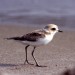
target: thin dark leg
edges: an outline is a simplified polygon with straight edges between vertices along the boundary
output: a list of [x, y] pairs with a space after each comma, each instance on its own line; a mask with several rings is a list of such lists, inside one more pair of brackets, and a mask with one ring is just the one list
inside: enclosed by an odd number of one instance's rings
[[34, 64], [29, 63], [27, 57], [27, 49], [29, 46], [28, 44], [25, 48], [26, 58], [24, 63], [25, 65], [27, 61], [28, 64], [32, 65]]
[[38, 65], [38, 64], [34, 56], [34, 52], [36, 47], [35, 46], [32, 52], [32, 56], [36, 64], [37, 67]]
[[47, 67], [45, 66], [38, 65], [38, 64], [34, 56], [34, 52], [36, 47], [35, 46], [32, 52], [32, 56], [35, 62], [37, 67]]

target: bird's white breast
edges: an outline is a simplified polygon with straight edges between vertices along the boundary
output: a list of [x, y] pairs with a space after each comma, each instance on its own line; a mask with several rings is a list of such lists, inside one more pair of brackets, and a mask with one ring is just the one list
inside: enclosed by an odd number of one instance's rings
[[41, 38], [37, 41], [41, 42], [42, 45], [48, 44], [52, 39], [54, 37], [51, 35], [46, 35], [46, 37], [45, 38]]

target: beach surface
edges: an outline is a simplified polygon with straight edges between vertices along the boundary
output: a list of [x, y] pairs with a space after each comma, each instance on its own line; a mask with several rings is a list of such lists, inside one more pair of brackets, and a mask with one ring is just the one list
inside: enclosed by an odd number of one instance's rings
[[[20, 26], [4, 25], [0, 25], [0, 75], [57, 75], [70, 68], [71, 68], [75, 67], [75, 31], [65, 30], [64, 29], [63, 33], [57, 33], [54, 38], [48, 45], [44, 46], [37, 47], [35, 52], [34, 55], [37, 61], [40, 65], [44, 65], [48, 67], [37, 67], [34, 65], [27, 65], [29, 64], [23, 65], [23, 64], [25, 60], [25, 49], [24, 51], [25, 46], [18, 42], [11, 40], [7, 40], [3, 38], [6, 38], [16, 36], [21, 36], [27, 33], [39, 28], [35, 27]], [[33, 48], [34, 47], [29, 47], [28, 50], [28, 59], [30, 62], [35, 64], [35, 63], [31, 56], [31, 52]]]

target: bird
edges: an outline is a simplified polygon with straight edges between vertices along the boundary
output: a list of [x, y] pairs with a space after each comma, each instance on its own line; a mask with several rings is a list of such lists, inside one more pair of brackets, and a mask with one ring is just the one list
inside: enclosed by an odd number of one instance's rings
[[25, 49], [26, 57], [24, 64], [26, 64], [26, 63], [31, 65], [35, 65], [31, 63], [30, 63], [27, 58], [27, 50], [29, 46], [32, 46], [33, 48], [33, 50], [31, 54], [34, 60], [36, 65], [34, 66], [40, 67], [44, 67], [40, 65], [39, 65], [36, 60], [34, 56], [34, 52], [36, 48], [36, 47], [44, 45], [46, 45], [50, 42], [51, 42], [54, 36], [57, 32], [64, 32], [60, 30], [59, 30], [58, 26], [55, 24], [47, 24], [46, 26], [41, 29], [35, 30], [29, 33], [25, 34], [21, 36], [18, 36], [6, 38], [8, 40], [13, 40], [18, 41], [24, 44], [25, 45]]

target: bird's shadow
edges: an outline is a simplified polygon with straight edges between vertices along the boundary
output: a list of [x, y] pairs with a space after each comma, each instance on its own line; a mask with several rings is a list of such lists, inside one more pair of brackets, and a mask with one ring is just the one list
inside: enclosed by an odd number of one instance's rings
[[19, 65], [13, 64], [12, 64], [0, 63], [0, 67], [14, 67]]

